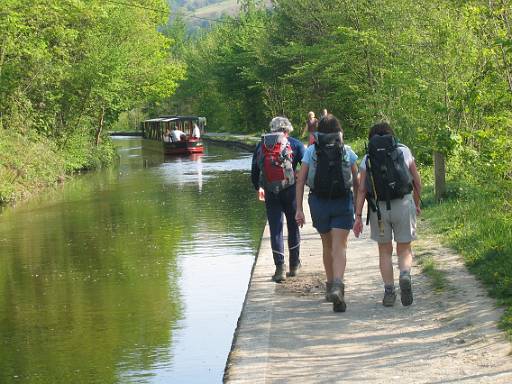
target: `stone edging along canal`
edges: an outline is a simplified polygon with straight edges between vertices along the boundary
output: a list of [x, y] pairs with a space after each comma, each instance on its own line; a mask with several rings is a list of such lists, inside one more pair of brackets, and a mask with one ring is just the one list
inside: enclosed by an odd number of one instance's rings
[[254, 140], [252, 136], [247, 136], [248, 140], [246, 141], [254, 141], [254, 143], [246, 142], [242, 141], [244, 136], [240, 136], [240, 140], [236, 140], [230, 136], [226, 136], [227, 139], [219, 138], [223, 136], [211, 136], [206, 134], [202, 136], [204, 141], [227, 146], [228, 147], [245, 150], [250, 152], [254, 152], [258, 141]]

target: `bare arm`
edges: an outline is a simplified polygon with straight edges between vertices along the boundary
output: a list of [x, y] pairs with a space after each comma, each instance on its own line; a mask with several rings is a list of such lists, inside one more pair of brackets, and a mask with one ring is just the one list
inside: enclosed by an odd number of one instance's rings
[[298, 225], [301, 227], [305, 224], [305, 217], [303, 211], [303, 203], [304, 189], [305, 181], [307, 177], [309, 167], [307, 163], [302, 163], [301, 167], [297, 176], [296, 183], [296, 204], [297, 206], [295, 218]]
[[363, 229], [362, 218], [362, 212], [367, 192], [366, 181], [365, 183], [366, 177], [366, 170], [360, 170], [358, 177], [358, 190], [356, 198], [355, 211], [356, 216], [353, 228], [354, 233], [357, 238], [361, 234]]
[[354, 208], [355, 210], [357, 200], [359, 184], [358, 175], [358, 168], [356, 163], [354, 163], [351, 168], [352, 172], [353, 189], [354, 195]]
[[413, 199], [416, 207], [416, 211], [418, 215], [421, 213], [421, 194], [422, 188], [421, 179], [416, 166], [416, 165], [414, 161], [410, 164], [409, 169], [410, 171], [412, 176], [413, 190]]

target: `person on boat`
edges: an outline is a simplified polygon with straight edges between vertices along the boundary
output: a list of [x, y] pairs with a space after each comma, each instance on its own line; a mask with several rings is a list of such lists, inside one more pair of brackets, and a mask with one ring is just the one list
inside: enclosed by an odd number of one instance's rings
[[166, 128], [166, 130], [163, 136], [164, 143], [165, 142], [170, 142], [171, 140], [171, 132], [170, 128]]
[[200, 130], [200, 129], [196, 123], [194, 123], [193, 128], [192, 134], [192, 138], [196, 138], [199, 139], [201, 135]]
[[[262, 140], [255, 149], [252, 159], [251, 179], [254, 187], [258, 192], [260, 200], [264, 199], [270, 232], [270, 238], [275, 268], [275, 274], [271, 277], [273, 281], [279, 283], [286, 279], [287, 274], [289, 278], [296, 276], [301, 265], [300, 260], [300, 235], [299, 228], [295, 220], [296, 207], [295, 170], [298, 164], [302, 162], [305, 148], [301, 141], [289, 136], [289, 133], [293, 131], [293, 126], [286, 117], [274, 117], [270, 123], [270, 133], [262, 136]], [[286, 218], [288, 233], [289, 271], [286, 275], [283, 230], [284, 215]]]
[[177, 142], [181, 141], [185, 134], [184, 132], [180, 130], [175, 126], [173, 129], [173, 131], [171, 133], [171, 138], [173, 142]]
[[316, 131], [318, 123], [318, 119], [315, 117], [315, 113], [311, 110], [308, 114], [308, 117], [301, 136], [303, 136], [307, 133], [309, 135], [309, 139], [308, 140], [310, 145], [314, 143], [314, 132]]
[[297, 203], [296, 222], [302, 227], [305, 223], [305, 217], [303, 209], [303, 196], [305, 183], [311, 188], [308, 199], [313, 227], [317, 230], [321, 237], [323, 261], [326, 277], [326, 300], [333, 303], [333, 312], [345, 312], [346, 306], [344, 297], [347, 239], [354, 222], [354, 204], [353, 193], [358, 190], [357, 177], [357, 166], [356, 161], [358, 157], [350, 147], [344, 144], [342, 127], [338, 119], [331, 114], [327, 114], [319, 122], [314, 145], [309, 146], [304, 155], [301, 168], [297, 177], [296, 198]]

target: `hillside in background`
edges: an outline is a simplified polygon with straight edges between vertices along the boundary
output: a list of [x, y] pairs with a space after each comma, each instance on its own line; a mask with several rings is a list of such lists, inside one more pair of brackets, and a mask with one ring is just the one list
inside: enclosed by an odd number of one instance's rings
[[239, 6], [236, 0], [169, 0], [168, 2], [171, 7], [174, 11], [181, 10], [186, 13], [209, 14], [227, 12], [232, 12], [238, 10]]
[[190, 31], [193, 31], [199, 28], [206, 27], [212, 22], [204, 19], [217, 19], [224, 15], [236, 15], [238, 12], [240, 7], [236, 0], [169, 0], [169, 4], [172, 10], [172, 15], [179, 13], [183, 15]]

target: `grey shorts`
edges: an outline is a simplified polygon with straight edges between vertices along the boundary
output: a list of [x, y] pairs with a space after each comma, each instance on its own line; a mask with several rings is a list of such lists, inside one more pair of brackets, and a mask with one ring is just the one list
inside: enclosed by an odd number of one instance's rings
[[383, 225], [384, 232], [380, 233], [377, 216], [377, 213], [370, 210], [370, 218], [371, 238], [379, 243], [385, 243], [390, 242], [394, 238], [395, 242], [402, 243], [407, 243], [416, 239], [416, 209], [411, 193], [400, 199], [391, 200], [391, 210], [386, 210], [386, 202], [379, 202]]

